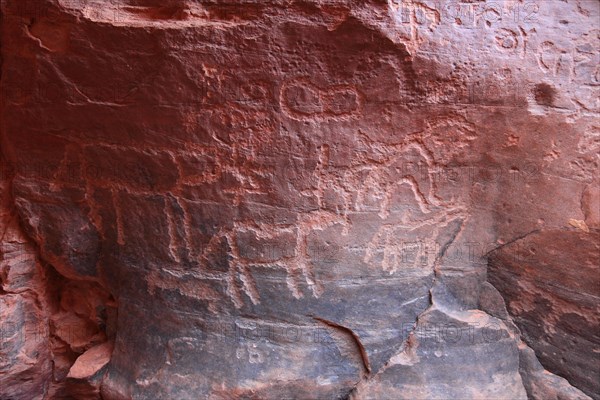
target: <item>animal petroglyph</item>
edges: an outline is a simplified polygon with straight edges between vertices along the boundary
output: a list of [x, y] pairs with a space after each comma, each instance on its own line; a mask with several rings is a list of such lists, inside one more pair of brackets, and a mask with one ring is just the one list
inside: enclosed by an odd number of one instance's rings
[[[310, 187], [296, 190], [295, 195], [313, 199], [316, 209], [289, 210], [292, 216], [287, 222], [255, 223], [251, 216], [233, 216], [231, 224], [213, 231], [202, 226], [206, 223], [194, 213], [198, 203], [230, 201], [224, 207], [230, 209], [246, 204], [252, 196], [267, 195], [274, 190], [275, 180], [282, 172], [279, 164], [261, 162], [265, 148], [274, 138], [266, 137], [228, 143], [215, 137], [212, 145], [188, 143], [182, 148], [157, 147], [152, 150], [155, 163], [146, 169], [119, 171], [130, 164], [118, 163], [114, 170], [108, 170], [112, 165], [98, 165], [94, 175], [82, 156], [77, 173], [85, 183], [90, 219], [102, 236], [108, 227], [115, 230], [116, 245], [126, 247], [134, 232], [128, 231], [130, 225], [123, 219], [123, 207], [145, 197], [157, 198], [164, 209], [164, 252], [172, 264], [164, 269], [172, 274], [191, 273], [180, 266], [185, 263], [198, 265], [197, 276], [222, 282], [225, 294], [238, 309], [248, 300], [257, 305], [262, 299], [255, 277], [257, 270], [271, 269], [285, 272], [285, 285], [297, 300], [307, 295], [319, 298], [326, 290], [316, 270], [310, 241], [316, 232], [333, 228], [345, 235], [362, 235], [352, 223], [355, 216], [370, 212], [377, 216], [375, 230], [361, 249], [363, 262], [393, 274], [401, 269], [410, 235], [429, 236], [434, 242], [445, 227], [464, 215], [461, 208], [440, 198], [437, 192], [435, 174], [436, 166], [435, 153], [445, 159], [453, 155], [443, 153], [448, 140], [454, 140], [453, 150], [466, 148], [476, 135], [461, 117], [450, 116], [428, 122], [423, 132], [410, 136], [396, 144], [387, 144], [372, 140], [362, 132], [358, 132], [357, 149], [343, 167], [331, 161], [330, 146], [324, 142], [319, 147]], [[133, 146], [115, 148], [110, 144], [82, 142], [65, 149], [65, 160], [77, 159], [77, 153], [115, 151], [115, 158], [149, 157], [150, 153]], [[95, 196], [97, 190], [108, 192], [113, 221], [108, 220]], [[151, 289], [174, 290], [168, 276], [152, 276]], [[335, 115], [338, 110], [326, 107], [328, 94], [317, 91], [324, 112]], [[431, 267], [436, 259], [434, 254], [418, 254], [419, 262]], [[213, 303], [215, 295], [203, 293], [192, 296]], [[157, 160], [163, 160], [171, 167], [164, 175]], [[335, 91], [349, 93], [353, 91], [346, 87], [336, 87]], [[219, 193], [212, 194], [204, 188], [219, 187]], [[192, 295], [193, 290], [179, 290], [183, 296]], [[292, 187], [297, 183], [292, 173], [288, 184]], [[224, 265], [218, 269], [213, 266], [218, 258]], [[360, 104], [350, 102], [352, 113]], [[271, 255], [261, 254], [264, 248], [270, 249]]]

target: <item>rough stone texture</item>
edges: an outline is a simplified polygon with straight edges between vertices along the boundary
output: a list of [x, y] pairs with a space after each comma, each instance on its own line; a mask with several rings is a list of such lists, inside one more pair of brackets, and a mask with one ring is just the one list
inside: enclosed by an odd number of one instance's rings
[[105, 342], [101, 344], [91, 348], [81, 355], [77, 359], [69, 371], [66, 381], [67, 392], [72, 396], [78, 399], [98, 399], [103, 376], [106, 366], [110, 360], [113, 349], [113, 342]]
[[37, 260], [35, 250], [19, 228], [16, 212], [11, 206], [7, 188], [7, 175], [4, 170], [0, 182], [0, 218], [1, 222], [0, 241], [0, 399], [42, 399], [49, 388], [52, 371], [47, 324], [47, 316], [43, 301], [38, 300], [45, 298], [45, 289], [43, 283], [44, 272]]
[[[599, 154], [599, 2], [582, 0], [532, 2], [324, 1], [3, 0], [2, 5], [2, 163], [3, 222], [15, 235], [3, 237], [0, 297], [4, 353], [0, 366], [0, 398], [199, 399], [263, 398], [450, 399], [598, 398], [598, 320], [597, 251]], [[32, 330], [44, 331], [34, 340], [13, 338]], [[27, 255], [25, 262], [10, 262], [13, 250]]]
[[[597, 295], [600, 289], [600, 231], [587, 232], [578, 230], [554, 231], [549, 230], [529, 235], [494, 251], [490, 259], [489, 278], [506, 299], [508, 310], [523, 334], [524, 341], [535, 350], [540, 362], [548, 369], [567, 379], [574, 385], [590, 395], [600, 393], [600, 358], [589, 356], [600, 351], [600, 309]], [[569, 248], [575, 251], [564, 251]]]
[[558, 400], [562, 399], [587, 400], [592, 398], [569, 384], [565, 379], [550, 373], [542, 367], [532, 350], [524, 344], [520, 344], [520, 360], [523, 382], [530, 398], [537, 400], [547, 399]]

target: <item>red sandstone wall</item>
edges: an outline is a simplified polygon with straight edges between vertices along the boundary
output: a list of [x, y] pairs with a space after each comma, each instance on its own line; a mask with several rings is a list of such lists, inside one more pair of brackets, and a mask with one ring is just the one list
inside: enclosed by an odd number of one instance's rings
[[600, 398], [598, 196], [599, 142], [599, 2], [590, 0], [469, 2], [401, 1], [297, 1], [3, 0], [2, 12], [0, 272], [0, 399], [199, 399], [261, 398], [446, 399], [451, 398], [554, 399]]

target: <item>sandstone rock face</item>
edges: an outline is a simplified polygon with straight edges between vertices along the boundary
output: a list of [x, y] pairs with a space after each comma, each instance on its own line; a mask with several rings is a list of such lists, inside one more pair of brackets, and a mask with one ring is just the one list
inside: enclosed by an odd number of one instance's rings
[[[600, 393], [599, 372], [600, 368], [600, 358], [590, 356], [590, 352], [600, 348], [600, 325], [597, 293], [600, 289], [600, 232], [562, 231], [550, 230], [532, 234], [494, 251], [488, 272], [490, 280], [502, 293], [515, 322], [523, 334], [524, 341], [535, 350], [539, 359], [546, 368], [564, 377], [589, 394]], [[566, 252], [567, 247], [575, 250]]]
[[43, 305], [46, 301], [38, 301], [45, 298], [45, 290], [43, 282], [43, 271], [37, 260], [35, 250], [19, 228], [18, 220], [14, 207], [10, 207], [10, 199], [7, 188], [7, 181], [3, 176], [0, 185], [2, 196], [0, 200], [0, 218], [2, 222], [0, 246], [0, 391], [2, 399], [42, 399], [48, 388], [51, 380], [52, 370], [49, 347], [49, 333], [47, 327], [47, 314]]
[[449, 399], [599, 398], [598, 277], [599, 60], [599, 2], [589, 0], [529, 2], [351, 1], [26, 0], [2, 2], [2, 179], [0, 293], [0, 398], [209, 399], [254, 398], [337, 399]]

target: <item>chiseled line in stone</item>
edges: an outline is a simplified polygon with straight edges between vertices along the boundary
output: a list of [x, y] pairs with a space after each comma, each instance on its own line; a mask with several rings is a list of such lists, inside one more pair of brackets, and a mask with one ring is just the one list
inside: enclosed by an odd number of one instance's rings
[[421, 191], [417, 182], [413, 176], [408, 176], [401, 179], [401, 183], [408, 184], [411, 188], [417, 202], [422, 212], [426, 214], [430, 212], [427, 201], [424, 195]]
[[117, 243], [120, 245], [125, 245], [124, 231], [122, 217], [121, 213], [121, 209], [118, 203], [118, 193], [113, 189], [111, 189], [111, 194], [113, 205], [115, 212], [116, 221], [117, 237]]
[[169, 238], [169, 251], [170, 255], [175, 262], [179, 263], [181, 260], [178, 253], [179, 245], [176, 238], [177, 234], [176, 226], [175, 222], [171, 203], [172, 199], [169, 197], [164, 198], [164, 209], [167, 221], [168, 234]]
[[300, 287], [299, 282], [300, 282], [298, 261], [295, 259], [288, 263], [285, 267], [287, 274], [286, 283], [292, 294], [294, 298], [299, 299], [303, 297]]
[[230, 231], [224, 235], [228, 242], [231, 252], [230, 254], [232, 258], [230, 267], [230, 283], [235, 289], [234, 293], [235, 293], [234, 301], [239, 309], [243, 304], [243, 299], [241, 298], [240, 289], [236, 282], [236, 272], [238, 272], [242, 283], [241, 288], [254, 304], [260, 304], [260, 297], [253, 278], [252, 277], [249, 270], [247, 261], [243, 260], [239, 253], [239, 249], [237, 245], [237, 237], [235, 231]]
[[96, 203], [93, 198], [94, 194], [94, 189], [90, 180], [86, 175], [85, 172], [87, 168], [87, 163], [84, 156], [80, 153], [78, 157], [80, 162], [80, 172], [81, 176], [85, 181], [85, 198], [88, 204], [89, 210], [89, 217], [92, 223], [95, 227], [99, 234], [102, 239], [106, 239], [105, 234], [103, 227], [103, 222]]
[[[275, 227], [268, 225], [263, 225], [259, 226], [255, 224], [241, 223], [234, 223], [234, 230], [236, 233], [243, 232], [252, 232], [257, 238], [270, 239], [274, 237], [277, 233], [292, 232], [296, 234], [296, 240], [298, 240], [299, 235], [297, 226], [293, 227]], [[276, 262], [280, 263], [286, 271], [287, 275], [286, 282], [294, 297], [298, 299], [303, 297], [299, 284], [300, 280], [299, 271], [301, 271], [298, 259], [298, 245], [296, 245], [296, 253], [292, 260], [281, 259]], [[236, 244], [237, 256], [240, 260], [239, 250]], [[265, 263], [269, 266], [273, 265], [275, 263]], [[244, 262], [248, 265], [248, 260]]]
[[[236, 279], [236, 275], [237, 270], [235, 265], [229, 264], [229, 272], [227, 278], [227, 291], [234, 305], [237, 309], [241, 308], [244, 304], [243, 298], [242, 298], [239, 287], [237, 286]], [[233, 263], [233, 260], [228, 262]]]
[[312, 265], [308, 259], [308, 252], [306, 240], [307, 240], [307, 234], [304, 230], [305, 228], [299, 225], [296, 249], [296, 256], [300, 259], [295, 262], [296, 264], [304, 276], [306, 282], [309, 286], [314, 296], [317, 298], [323, 293], [323, 289], [319, 282], [317, 281], [313, 270]]
[[312, 264], [310, 255], [308, 253], [307, 239], [310, 232], [317, 230], [323, 230], [328, 227], [338, 224], [344, 225], [346, 219], [333, 213], [321, 211], [311, 213], [302, 215], [299, 220], [297, 230], [296, 253], [296, 257], [299, 257], [298, 265], [303, 273], [306, 281], [316, 298], [320, 297], [324, 290], [322, 286], [318, 281], [314, 272], [314, 267]]
[[[383, 259], [381, 263], [382, 268], [387, 271], [389, 270], [392, 275], [396, 269], [391, 267], [390, 263], [390, 257], [397, 257], [398, 250], [403, 251], [396, 245], [391, 245], [391, 240], [396, 240], [396, 231], [401, 230], [412, 231], [419, 228], [430, 225], [435, 225], [432, 233], [435, 237], [439, 236], [439, 229], [446, 226], [452, 221], [464, 216], [462, 208], [452, 208], [436, 215], [427, 220], [406, 225], [390, 225], [388, 224], [381, 226], [367, 246], [363, 260], [366, 263], [370, 263], [380, 251], [382, 240], [384, 244], [383, 249]], [[417, 258], [423, 254], [420, 248]]]
[[185, 202], [181, 201], [178, 196], [173, 196], [173, 199], [176, 203], [181, 209], [183, 214], [183, 218], [184, 240], [185, 247], [188, 251], [190, 259], [192, 259], [196, 256], [196, 252], [195, 252], [192, 244], [191, 217], [189, 211]]

